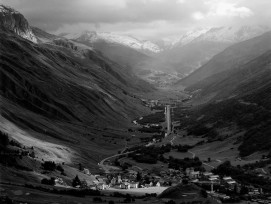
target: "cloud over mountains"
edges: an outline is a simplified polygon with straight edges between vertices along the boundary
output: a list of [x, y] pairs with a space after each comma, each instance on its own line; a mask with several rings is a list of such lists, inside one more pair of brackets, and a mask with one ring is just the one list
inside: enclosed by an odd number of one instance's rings
[[0, 3], [11, 6], [25, 14], [31, 24], [51, 32], [71, 32], [75, 30], [87, 30], [110, 31], [128, 34], [132, 34], [138, 37], [148, 38], [163, 37], [179, 34], [191, 28], [200, 27], [220, 26], [232, 24], [248, 24], [252, 23], [257, 24], [261, 23], [267, 24], [271, 16], [269, 9], [271, 4], [270, 0], [177, 0], [89, 0], [48, 0], [44, 1], [40, 0], [0, 0]]

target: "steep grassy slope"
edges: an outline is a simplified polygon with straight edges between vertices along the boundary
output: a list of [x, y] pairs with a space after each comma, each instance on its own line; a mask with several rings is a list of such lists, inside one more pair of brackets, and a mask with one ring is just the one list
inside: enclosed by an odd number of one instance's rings
[[[91, 45], [93, 46], [93, 47], [107, 57], [113, 61], [117, 62], [122, 65], [128, 69], [132, 71], [132, 70], [136, 72], [136, 70], [134, 70], [135, 67], [143, 61], [144, 61], [150, 58], [150, 57], [145, 54], [128, 47], [106, 42], [97, 42]], [[80, 42], [88, 45], [90, 44], [87, 42]]]
[[267, 33], [249, 40], [238, 43], [232, 46], [227, 48], [222, 52], [213, 57], [213, 58], [204, 65], [194, 72], [185, 78], [179, 81], [176, 85], [180, 84], [187, 87], [192, 85], [213, 75], [226, 70], [237, 68], [247, 63], [253, 59], [271, 49], [271, 32], [267, 32]]
[[[262, 54], [259, 51], [259, 56], [250, 59], [250, 61], [239, 66], [215, 74], [185, 89], [193, 94], [192, 104], [202, 104], [189, 113], [190, 117], [182, 122], [187, 124], [188, 129], [191, 134], [204, 135], [211, 141], [216, 140], [223, 140], [228, 137], [239, 135], [236, 144], [240, 144], [239, 149], [241, 156], [246, 156], [259, 151], [270, 152], [271, 144], [270, 132], [271, 128], [271, 61], [271, 51], [269, 50]], [[231, 129], [235, 134], [222, 134], [223, 128]], [[239, 131], [233, 131], [236, 127]]]
[[[59, 119], [83, 121], [92, 122], [90, 118], [98, 115], [108, 121], [117, 115], [121, 116], [125, 118], [126, 110], [132, 110], [131, 104], [125, 102], [125, 92], [133, 88], [134, 84], [126, 81], [126, 75], [118, 71], [117, 67], [104, 61], [102, 58], [91, 51], [85, 51], [82, 56], [84, 58], [79, 58], [71, 53], [65, 48], [49, 45], [35, 45], [11, 35], [5, 33], [1, 33], [1, 47], [5, 48], [1, 53], [1, 88], [3, 96], [33, 111], [46, 116]], [[93, 113], [86, 116], [86, 112]], [[25, 53], [21, 57], [20, 53]]]
[[222, 51], [227, 47], [231, 45], [230, 43], [220, 42], [205, 41], [195, 42], [182, 46], [177, 46], [158, 54], [156, 57], [157, 61], [157, 69], [163, 70], [164, 68], [164, 64], [168, 64], [171, 66], [171, 70], [178, 72], [178, 73], [184, 77], [204, 64], [213, 56], [218, 53]]
[[60, 39], [44, 44], [35, 44], [18, 36], [11, 31], [1, 30], [0, 35], [0, 60], [0, 81], [1, 105], [0, 129], [27, 147], [34, 147], [38, 159], [46, 159], [71, 163], [76, 163], [80, 162], [92, 170], [97, 168], [97, 164], [101, 158], [123, 148], [127, 134], [126, 131], [131, 119], [149, 111], [131, 93], [154, 90], [148, 84], [144, 84], [141, 80], [131, 75], [123, 68], [84, 46]]
[[106, 57], [111, 60], [121, 65], [131, 72], [137, 72], [137, 66], [141, 64], [142, 62], [151, 58], [151, 57], [146, 54], [145, 53], [128, 46], [123, 45], [119, 43], [115, 43], [108, 41], [100, 39], [101, 40], [91, 40], [91, 38], [83, 35], [84, 36], [78, 37], [80, 38], [70, 39], [74, 42], [76, 42], [93, 48], [101, 53]]
[[[267, 51], [267, 52], [241, 66], [215, 74], [185, 89], [191, 92], [195, 92], [194, 97], [196, 99], [200, 99], [207, 98], [210, 100], [219, 100], [231, 97], [239, 97], [243, 96], [256, 94], [260, 92], [266, 91], [266, 93], [269, 93], [268, 89], [271, 85], [270, 81], [271, 77], [271, 72], [270, 68], [271, 60], [271, 51]], [[269, 97], [263, 97], [263, 101]]]
[[[232, 137], [233, 142], [239, 145], [240, 156], [247, 156], [256, 152], [263, 152], [262, 154], [270, 153], [271, 143], [270, 132], [271, 116], [270, 109], [252, 102], [241, 100], [229, 99], [220, 102], [212, 103], [199, 107], [195, 110], [191, 110], [188, 114], [190, 118], [182, 118], [182, 124], [187, 127], [189, 133], [195, 135], [207, 137], [210, 142], [215, 141], [222, 141]], [[260, 96], [255, 95], [255, 99]], [[260, 101], [261, 97], [257, 99]], [[230, 131], [223, 131], [228, 130]]]

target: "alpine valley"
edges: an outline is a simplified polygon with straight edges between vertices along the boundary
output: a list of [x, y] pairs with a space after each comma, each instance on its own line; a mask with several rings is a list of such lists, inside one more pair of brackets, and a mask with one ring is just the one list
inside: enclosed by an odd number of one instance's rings
[[0, 203], [130, 203], [190, 203], [270, 203], [271, 188], [271, 32], [269, 27], [264, 25], [246, 25], [197, 28], [173, 37], [165, 37], [158, 40], [143, 39], [115, 32], [86, 31], [70, 33], [49, 33], [29, 23], [25, 16], [9, 6], [0, 5], [0, 177]]

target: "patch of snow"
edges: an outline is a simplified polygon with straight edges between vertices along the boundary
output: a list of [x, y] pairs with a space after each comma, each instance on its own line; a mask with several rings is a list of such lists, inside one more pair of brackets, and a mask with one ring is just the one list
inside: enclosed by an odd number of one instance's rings
[[256, 26], [241, 26], [223, 27], [219, 27], [210, 29], [209, 31], [201, 35], [197, 38], [196, 37], [195, 41], [216, 41], [230, 43], [241, 42], [260, 35], [270, 30], [270, 28], [266, 26], [263, 26], [260, 25]]
[[87, 41], [91, 43], [93, 43], [99, 41], [105, 41], [110, 43], [119, 44], [138, 50], [151, 52], [156, 53], [160, 52], [161, 50], [158, 45], [155, 44], [149, 41], [141, 41], [133, 37], [129, 36], [123, 35], [107, 32], [102, 32], [98, 33], [93, 31], [85, 31], [81, 33], [69, 33], [62, 36], [68, 39], [78, 40]]

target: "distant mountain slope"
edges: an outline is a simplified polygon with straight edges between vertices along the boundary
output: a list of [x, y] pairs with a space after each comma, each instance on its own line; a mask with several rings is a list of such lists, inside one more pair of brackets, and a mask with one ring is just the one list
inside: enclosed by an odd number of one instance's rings
[[[266, 87], [271, 87], [271, 49], [263, 54], [251, 60], [247, 63], [231, 69], [220, 72], [209, 77], [187, 88], [186, 90], [191, 92], [195, 92], [194, 97], [199, 99], [206, 98], [210, 100], [218, 100], [237, 97], [238, 98], [246, 96], [255, 94], [260, 91]], [[260, 100], [266, 100], [264, 98]]]
[[94, 45], [97, 43], [102, 42], [112, 44], [125, 46], [136, 50], [143, 53], [152, 54], [160, 52], [162, 50], [157, 45], [149, 41], [142, 41], [130, 36], [116, 34], [114, 33], [103, 32], [99, 33], [94, 31], [85, 31], [81, 33], [69, 34], [62, 34], [59, 36], [74, 40], [82, 42], [87, 42]]
[[177, 83], [185, 86], [190, 86], [202, 80], [203, 80], [212, 75], [220, 72], [238, 67], [245, 64], [254, 58], [262, 54], [271, 49], [271, 32], [267, 32], [267, 33], [249, 40], [238, 43], [226, 49], [222, 52], [213, 57], [210, 61], [194, 72], [185, 78]]
[[36, 27], [31, 27], [33, 33], [37, 39], [37, 42], [42, 43], [49, 42], [55, 39], [59, 38], [60, 37], [52, 34], [50, 34]]
[[[202, 134], [206, 133], [206, 136], [211, 140], [223, 140], [234, 135], [221, 135], [221, 129], [226, 128], [233, 130], [237, 127], [239, 131], [236, 142], [239, 146], [240, 156], [247, 156], [256, 152], [262, 152], [263, 155], [267, 152], [271, 155], [270, 149], [271, 147], [271, 137], [270, 139], [271, 123], [271, 49], [257, 57], [253, 58], [248, 62], [227, 70], [215, 74], [185, 89], [192, 94], [192, 104], [200, 104], [194, 112], [193, 110], [193, 116], [189, 119], [191, 123], [190, 129], [193, 131], [204, 127], [205, 129]], [[244, 132], [244, 134], [239, 134], [240, 132]]]
[[214, 56], [222, 51], [226, 48], [236, 43], [258, 36], [270, 29], [264, 26], [239, 26], [237, 27], [221, 27], [208, 29], [204, 29], [186, 34], [177, 41], [171, 48], [157, 54], [156, 57], [156, 68], [161, 71], [165, 70], [164, 64], [168, 64], [173, 71], [177, 72], [180, 76], [184, 77], [202, 66], [210, 60]]
[[241, 26], [221, 27], [216, 27], [212, 28], [198, 37], [193, 40], [193, 42], [203, 41], [224, 42], [234, 43], [244, 41], [260, 35], [261, 34], [271, 29], [267, 26], [257, 25], [254, 26]]
[[79, 42], [88, 46], [90, 46], [99, 51], [105, 56], [113, 61], [118, 63], [126, 68], [131, 71], [137, 72], [136, 67], [141, 63], [146, 60], [150, 58], [151, 57], [147, 55], [129, 47], [118, 44], [103, 42], [90, 43], [85, 41], [78, 41], [78, 40], [75, 42]]

